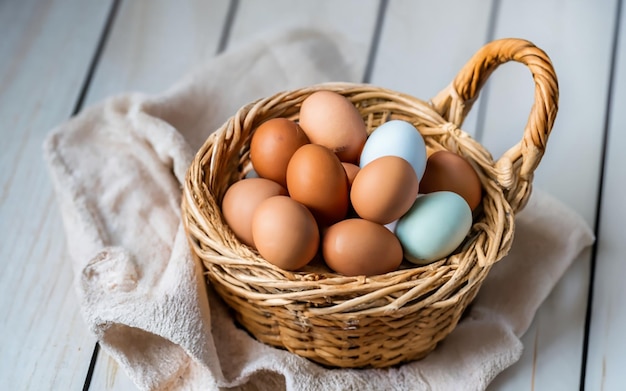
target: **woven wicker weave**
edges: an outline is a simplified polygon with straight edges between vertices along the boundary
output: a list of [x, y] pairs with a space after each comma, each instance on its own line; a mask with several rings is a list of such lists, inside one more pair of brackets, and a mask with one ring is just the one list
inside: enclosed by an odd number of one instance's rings
[[[184, 186], [182, 214], [192, 252], [204, 264], [210, 284], [234, 311], [240, 323], [260, 341], [283, 348], [322, 364], [335, 367], [385, 367], [424, 357], [452, 331], [475, 296], [492, 265], [509, 251], [514, 231], [514, 214], [524, 206], [530, 194], [533, 173], [540, 161], [557, 112], [558, 88], [556, 76], [548, 56], [528, 41], [516, 39], [492, 41], [474, 55], [449, 86], [428, 102], [397, 92], [364, 84], [330, 83], [281, 93], [256, 101], [242, 108], [204, 143], [189, 168]], [[249, 145], [253, 129], [269, 118], [282, 117], [296, 119], [302, 101], [313, 92], [322, 89], [338, 92], [353, 102], [363, 116], [369, 133], [389, 119], [401, 119], [413, 123], [424, 137], [429, 153], [443, 149], [461, 154], [473, 164], [483, 185], [484, 196], [467, 239], [455, 254], [426, 266], [403, 264], [398, 271], [372, 277], [346, 277], [333, 273], [318, 261], [297, 272], [284, 271], [263, 260], [257, 253], [239, 242], [224, 222], [219, 206], [226, 189], [249, 169]], [[535, 82], [534, 103], [521, 141], [509, 150], [497, 161], [477, 142], [459, 128], [490, 73], [501, 64], [513, 60], [529, 66]]]

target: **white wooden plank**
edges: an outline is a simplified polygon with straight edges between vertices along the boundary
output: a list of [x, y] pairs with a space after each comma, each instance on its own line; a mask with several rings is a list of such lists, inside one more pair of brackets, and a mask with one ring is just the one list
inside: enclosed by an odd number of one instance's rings
[[626, 147], [626, 83], [626, 13], [622, 8], [618, 46], [618, 53], [611, 106], [603, 193], [601, 203], [600, 222], [595, 272], [591, 323], [587, 364], [586, 390], [622, 390], [626, 384], [626, 339], [623, 334], [626, 329], [626, 307], [623, 302], [626, 297], [626, 288], [622, 278], [626, 273], [626, 243], [624, 239], [624, 222], [626, 218], [623, 195], [626, 190], [626, 157], [623, 152]]
[[[230, 36], [229, 46], [235, 46], [244, 41], [248, 41], [260, 34], [270, 34], [294, 28], [311, 28], [323, 32], [336, 39], [347, 42], [346, 48], [350, 48], [351, 53], [342, 53], [348, 61], [352, 60], [354, 67], [364, 73], [367, 65], [367, 57], [374, 32], [379, 0], [345, 0], [340, 2], [329, 0], [310, 1], [304, 0], [280, 0], [262, 1], [242, 0], [239, 5]], [[312, 59], [303, 59], [304, 62]]]
[[127, 391], [137, 389], [136, 385], [131, 381], [127, 374], [123, 372], [118, 363], [110, 356], [102, 350], [100, 350], [89, 389], [90, 391], [97, 390], [105, 390], [109, 391], [114, 390]]
[[[560, 111], [544, 158], [536, 173], [535, 186], [549, 192], [581, 214], [592, 227], [594, 223], [600, 173], [601, 136], [607, 95], [611, 42], [616, 1], [612, 0], [591, 2], [582, 0], [569, 2], [536, 0], [523, 2], [501, 1], [494, 38], [514, 36], [529, 39], [545, 50], [552, 59], [559, 78], [560, 88]], [[533, 327], [526, 334], [523, 339], [526, 352], [518, 363], [494, 382], [491, 389], [573, 390], [579, 388], [583, 349], [587, 290], [589, 278], [589, 253], [585, 253], [566, 274], [537, 313]], [[533, 84], [528, 71], [522, 65], [503, 66], [494, 74], [489, 84], [489, 96], [482, 141], [496, 157], [519, 140], [533, 99]]]
[[0, 376], [4, 388], [13, 390], [36, 389], [80, 389], [84, 382], [95, 340], [89, 333], [79, 313], [71, 266], [67, 256], [60, 215], [42, 156], [42, 143], [48, 131], [71, 115], [111, 5], [110, 1], [25, 0], [0, 2], [0, 129], [0, 181], [1, 185], [0, 202]]
[[[495, 38], [515, 36], [530, 40], [546, 51], [552, 60], [559, 79], [560, 89], [560, 106], [554, 129], [549, 141], [547, 150], [535, 178], [535, 185], [549, 192], [581, 214], [591, 226], [595, 220], [595, 209], [600, 168], [601, 135], [607, 98], [608, 78], [614, 15], [616, 8], [616, 0], [589, 1], [583, 0], [567, 2], [555, 0], [546, 1], [540, 0], [521, 2], [506, 0], [501, 2]], [[527, 69], [519, 64], [510, 64], [502, 67], [494, 73], [490, 81], [489, 100], [484, 127], [483, 143], [487, 146], [496, 158], [509, 147], [519, 141], [533, 100], [534, 85]], [[568, 168], [564, 173], [564, 162]]]
[[[132, 1], [122, 2], [96, 71], [86, 99], [86, 106], [110, 96], [130, 91], [138, 91], [146, 93], [158, 93], [170, 87], [184, 75], [200, 63], [214, 56], [217, 52], [229, 5], [229, 0], [188, 0], [177, 2], [160, 0], [156, 1]], [[102, 348], [98, 355], [89, 390], [129, 390], [137, 388], [114, 360]]]
[[[563, 277], [558, 283], [539, 310], [532, 324], [521, 339], [524, 347], [523, 355], [518, 362], [501, 373], [489, 386], [488, 390], [508, 391], [531, 390], [563, 390], [578, 389], [578, 382], [580, 378], [580, 368], [575, 365], [580, 365], [581, 333], [580, 329], [581, 305], [584, 311], [590, 281], [575, 277], [588, 274], [590, 249], [587, 249], [574, 261], [569, 272], [574, 278]], [[567, 356], [567, 352], [576, 349], [576, 355], [573, 359]], [[543, 365], [549, 365], [551, 372], [547, 372], [539, 367]], [[546, 357], [548, 353], [553, 361], [546, 364]], [[563, 308], [563, 304], [570, 307]], [[553, 317], [550, 313], [557, 313]], [[576, 345], [571, 346], [573, 340]]]
[[200, 63], [214, 56], [218, 50], [219, 42], [230, 0], [187, 0], [175, 2], [165, 0], [147, 1], [122, 2], [113, 27], [104, 50], [87, 97], [88, 105], [109, 96], [130, 91], [137, 91], [147, 93], [157, 93], [169, 88], [184, 75]]
[[[433, 2], [424, 0], [414, 1], [390, 1], [383, 27], [381, 39], [372, 75], [372, 84], [403, 92], [427, 101], [449, 85], [467, 60], [486, 42], [492, 1], [475, 0], [467, 1], [454, 1], [450, 0]], [[478, 103], [463, 123], [463, 129], [473, 135], [475, 131]]]

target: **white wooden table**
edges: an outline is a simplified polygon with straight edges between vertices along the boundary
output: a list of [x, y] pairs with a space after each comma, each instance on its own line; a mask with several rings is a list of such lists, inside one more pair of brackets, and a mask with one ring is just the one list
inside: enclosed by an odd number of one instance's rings
[[[275, 0], [257, 1], [247, 0], [1, 0], [0, 11], [0, 388], [8, 390], [129, 390], [135, 387], [106, 354], [98, 351], [79, 314], [59, 211], [42, 156], [42, 141], [49, 130], [83, 108], [113, 94], [134, 90], [152, 93], [163, 91], [196, 65], [261, 32], [296, 26], [313, 26], [344, 36], [360, 50], [356, 62], [362, 67], [363, 80], [427, 99], [448, 84], [467, 59], [484, 43], [495, 38], [516, 36], [533, 41], [551, 56], [558, 74], [561, 92], [560, 110], [545, 158], [537, 172], [535, 184], [580, 213], [597, 234], [597, 245], [578, 258], [539, 310], [523, 340], [525, 351], [520, 361], [497, 377], [490, 390], [626, 390], [626, 304], [626, 285], [621, 280], [626, 273], [624, 226], [626, 211], [623, 202], [626, 185], [626, 12], [618, 0], [499, 0], [385, 0], [303, 1]], [[464, 126], [497, 156], [519, 139], [532, 99], [532, 82], [526, 68], [514, 65], [501, 67], [492, 78]]]

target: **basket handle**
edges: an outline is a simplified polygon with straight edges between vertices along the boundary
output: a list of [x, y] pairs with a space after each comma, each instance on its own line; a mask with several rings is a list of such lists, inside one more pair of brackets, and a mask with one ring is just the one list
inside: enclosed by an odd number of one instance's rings
[[460, 127], [467, 114], [478, 96], [479, 92], [493, 71], [500, 65], [510, 61], [515, 61], [526, 65], [532, 73], [535, 84], [534, 102], [521, 141], [504, 153], [495, 164], [493, 171], [488, 173], [503, 189], [506, 197], [514, 210], [519, 210], [524, 206], [530, 194], [533, 174], [541, 159], [558, 110], [558, 100], [559, 94], [557, 77], [550, 59], [545, 52], [526, 40], [509, 38], [492, 41], [481, 48], [464, 66], [448, 88], [440, 92], [432, 101], [434, 107], [444, 118]]

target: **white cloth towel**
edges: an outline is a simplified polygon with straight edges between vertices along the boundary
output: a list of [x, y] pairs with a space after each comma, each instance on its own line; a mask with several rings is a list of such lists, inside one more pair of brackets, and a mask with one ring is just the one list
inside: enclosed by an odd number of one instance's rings
[[124, 94], [87, 109], [50, 132], [44, 149], [60, 205], [83, 316], [105, 351], [114, 357], [141, 390], [200, 390], [234, 387], [269, 390], [483, 390], [497, 374], [520, 358], [522, 347], [520, 339], [532, 320], [534, 313], [579, 252], [594, 241], [590, 229], [579, 216], [546, 195], [534, 193], [525, 211], [518, 215], [516, 237], [510, 254], [494, 266], [469, 313], [447, 339], [427, 358], [394, 368], [358, 370], [327, 369], [288, 352], [262, 345], [236, 326], [227, 309], [206, 286], [200, 265], [192, 260], [180, 220], [181, 184], [188, 164], [205, 138], [246, 102], [284, 90], [327, 81], [358, 81], [356, 66], [350, 63], [350, 44], [314, 31], [298, 30], [260, 39], [226, 53], [200, 68], [170, 90], [158, 96]]

